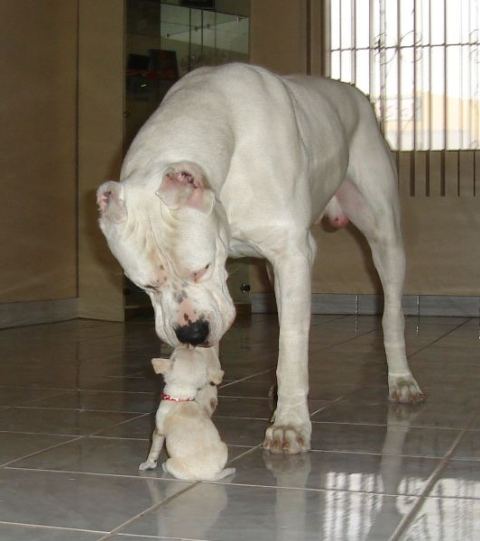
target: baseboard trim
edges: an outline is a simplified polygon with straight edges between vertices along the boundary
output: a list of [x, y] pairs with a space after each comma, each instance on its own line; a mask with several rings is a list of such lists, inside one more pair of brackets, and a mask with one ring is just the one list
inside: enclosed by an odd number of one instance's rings
[[[403, 295], [403, 306], [405, 315], [438, 316], [480, 317], [480, 296], [455, 296], [433, 295]], [[383, 309], [383, 296], [368, 294], [312, 294], [312, 314], [343, 314], [372, 315], [381, 314]], [[252, 313], [276, 313], [276, 305], [274, 293], [254, 293], [250, 295], [252, 309]]]
[[78, 318], [78, 298], [70, 298], [68, 299], [4, 303], [0, 303], [0, 328], [5, 328], [55, 322]]

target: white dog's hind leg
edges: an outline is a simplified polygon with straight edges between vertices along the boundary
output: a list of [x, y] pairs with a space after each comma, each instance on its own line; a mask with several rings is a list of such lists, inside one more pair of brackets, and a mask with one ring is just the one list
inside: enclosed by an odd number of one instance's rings
[[[410, 370], [406, 355], [404, 332], [404, 319], [402, 305], [402, 296], [405, 271], [405, 257], [398, 214], [397, 197], [394, 179], [377, 179], [373, 170], [369, 172], [375, 181], [375, 200], [367, 204], [367, 198], [362, 195], [357, 187], [348, 181], [344, 182], [337, 193], [340, 204], [348, 217], [362, 232], [367, 238], [372, 252], [373, 260], [382, 284], [384, 295], [384, 311], [382, 321], [384, 344], [388, 368], [389, 399], [404, 403], [418, 402], [424, 400], [424, 396]], [[378, 162], [382, 161], [382, 157], [377, 155]], [[388, 174], [388, 167], [383, 170]], [[388, 156], [383, 156], [385, 162]], [[382, 168], [378, 166], [377, 173]], [[390, 176], [394, 173], [390, 170]]]
[[282, 249], [277, 258], [271, 258], [275, 275], [274, 284], [280, 323], [279, 356], [277, 370], [278, 394], [277, 406], [273, 418], [273, 425], [267, 429], [264, 447], [272, 452], [296, 454], [310, 449], [311, 425], [307, 401], [308, 389], [308, 342], [311, 313], [311, 269], [316, 249], [314, 239], [307, 230], [294, 235], [290, 230], [282, 237], [290, 240]]
[[152, 443], [147, 460], [139, 465], [139, 470], [143, 471], [156, 468], [158, 459], [160, 454], [163, 447], [165, 436], [159, 433], [157, 429], [154, 429], [152, 436]]

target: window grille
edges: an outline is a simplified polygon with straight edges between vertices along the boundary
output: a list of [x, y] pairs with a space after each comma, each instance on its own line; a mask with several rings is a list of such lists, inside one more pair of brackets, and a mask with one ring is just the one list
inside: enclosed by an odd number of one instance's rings
[[327, 3], [327, 76], [352, 83], [369, 96], [387, 141], [396, 154], [398, 164], [405, 160], [408, 151], [410, 194], [425, 193], [475, 195], [480, 185], [477, 150], [480, 142], [480, 35], [480, 0], [331, 0]]

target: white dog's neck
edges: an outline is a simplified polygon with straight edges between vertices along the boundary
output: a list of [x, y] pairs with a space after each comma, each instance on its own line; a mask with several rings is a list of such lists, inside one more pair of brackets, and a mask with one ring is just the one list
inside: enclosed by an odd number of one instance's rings
[[179, 402], [186, 402], [195, 400], [195, 396], [183, 397], [182, 397], [171, 395], [165, 392], [161, 392], [161, 397], [162, 401]]

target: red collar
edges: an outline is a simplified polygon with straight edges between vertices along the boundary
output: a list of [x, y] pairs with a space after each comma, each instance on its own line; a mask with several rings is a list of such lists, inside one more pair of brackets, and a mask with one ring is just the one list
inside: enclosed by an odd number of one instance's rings
[[195, 399], [193, 398], [180, 398], [174, 397], [163, 392], [161, 394], [161, 399], [163, 400], [177, 402], [189, 401], [193, 401]]

